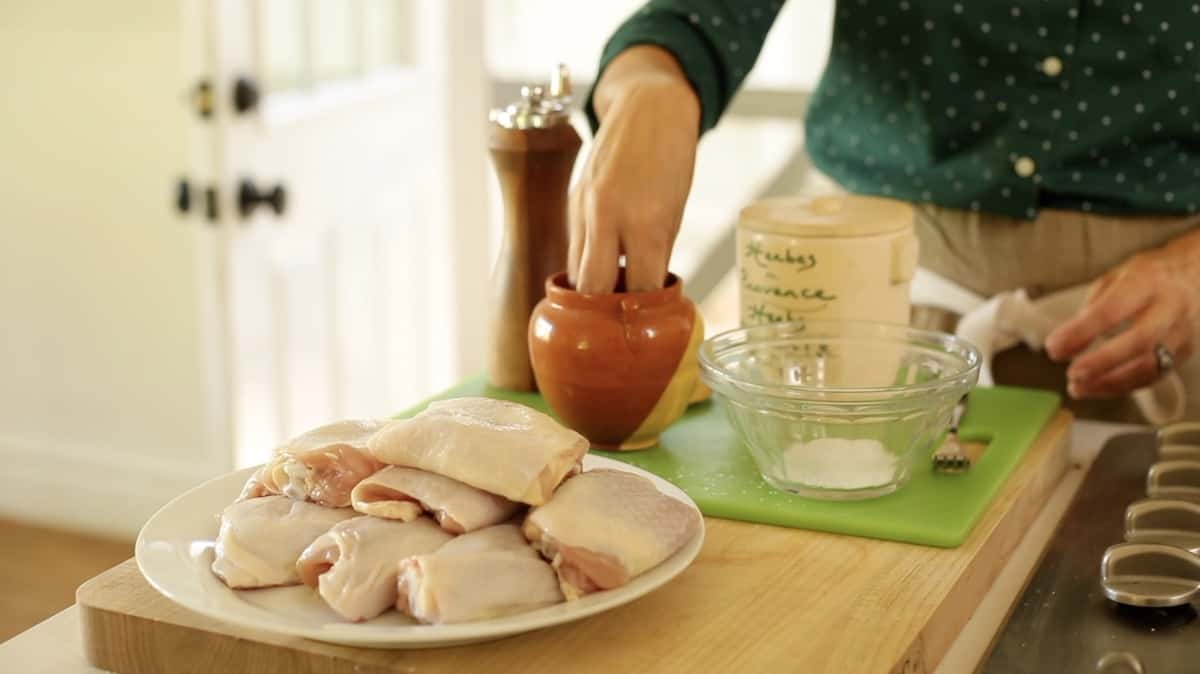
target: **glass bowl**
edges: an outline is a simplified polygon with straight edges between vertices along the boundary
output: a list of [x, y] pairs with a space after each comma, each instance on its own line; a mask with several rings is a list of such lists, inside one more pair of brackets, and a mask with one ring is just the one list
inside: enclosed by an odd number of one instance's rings
[[826, 499], [864, 499], [890, 494], [905, 484], [919, 459], [928, 459], [934, 442], [947, 430], [953, 407], [977, 382], [981, 356], [975, 346], [955, 336], [890, 324], [831, 320], [810, 320], [762, 325], [720, 333], [703, 343], [698, 354], [703, 379], [720, 400], [736, 433], [752, 455], [764, 479], [771, 485], [806, 497]]

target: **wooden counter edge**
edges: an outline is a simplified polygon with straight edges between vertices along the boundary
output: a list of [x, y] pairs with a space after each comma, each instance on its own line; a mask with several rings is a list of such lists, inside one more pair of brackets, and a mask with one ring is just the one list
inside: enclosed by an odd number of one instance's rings
[[[993, 526], [990, 532], [974, 531], [971, 536], [984, 535], [987, 539], [974, 556], [974, 562], [967, 567], [929, 620], [928, 626], [913, 643], [905, 657], [893, 668], [891, 674], [925, 674], [934, 672], [968, 620], [987, 594], [985, 588], [994, 582], [1010, 559], [1023, 537], [1027, 526], [1045, 506], [1058, 483], [1066, 473], [1070, 463], [1067, 449], [1074, 416], [1068, 410], [1060, 409], [1043, 430], [1039, 440], [1046, 446], [1040, 457], [1048, 466], [1044, 471], [1030, 462], [1031, 456], [1027, 454], [1009, 479], [1020, 479], [1025, 472], [1033, 476], [1032, 483], [1012, 496], [1017, 500]], [[978, 599], [969, 605], [948, 601], [953, 595], [965, 593], [977, 595]], [[985, 526], [988, 513], [1002, 505], [998, 499], [990, 506], [979, 526]], [[1036, 567], [1035, 563], [1022, 580], [1021, 591], [1026, 586]], [[1018, 591], [1005, 610], [1005, 622], [1019, 596]]]

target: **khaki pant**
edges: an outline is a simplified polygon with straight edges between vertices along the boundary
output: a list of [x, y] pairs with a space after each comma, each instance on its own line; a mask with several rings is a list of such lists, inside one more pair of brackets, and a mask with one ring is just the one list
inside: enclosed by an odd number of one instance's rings
[[[1045, 210], [1032, 222], [1003, 216], [947, 209], [925, 204], [915, 205], [921, 266], [983, 296], [1023, 287], [1032, 294], [1047, 293], [1092, 281], [1137, 252], [1158, 247], [1180, 234], [1200, 227], [1200, 215], [1184, 217], [1108, 216], [1073, 211]], [[1022, 346], [996, 355], [992, 366], [997, 383], [1054, 390], [1064, 394], [1064, 403], [1082, 418], [1144, 423], [1139, 411], [1130, 399], [1074, 401], [1065, 396], [1065, 367]], [[1200, 355], [1177, 366], [1188, 390], [1187, 419], [1200, 420]], [[945, 320], [915, 308], [914, 323], [946, 330]]]

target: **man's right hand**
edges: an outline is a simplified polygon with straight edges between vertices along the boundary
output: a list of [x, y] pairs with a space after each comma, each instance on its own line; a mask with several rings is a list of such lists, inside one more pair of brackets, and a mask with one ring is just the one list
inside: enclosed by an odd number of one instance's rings
[[700, 102], [673, 56], [661, 48], [643, 45], [629, 48], [611, 61], [597, 85], [593, 101], [600, 126], [580, 179], [570, 198], [570, 242], [568, 262], [568, 277], [579, 293], [592, 294], [612, 292], [617, 282], [620, 255], [626, 255], [626, 290], [636, 292], [661, 289], [691, 183], [700, 128]]

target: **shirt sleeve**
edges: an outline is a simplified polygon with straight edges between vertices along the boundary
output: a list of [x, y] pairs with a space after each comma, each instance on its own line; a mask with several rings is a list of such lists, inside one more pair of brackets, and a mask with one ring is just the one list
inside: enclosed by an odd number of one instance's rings
[[[781, 1], [741, 0], [650, 0], [619, 27], [604, 48], [597, 73], [597, 82], [609, 63], [622, 51], [634, 45], [647, 44], [661, 47], [674, 55], [699, 98], [702, 112], [700, 133], [706, 131], [715, 125], [753, 66], [769, 31], [782, 5]], [[593, 106], [594, 84], [585, 101], [584, 109], [594, 134], [599, 125]]]

